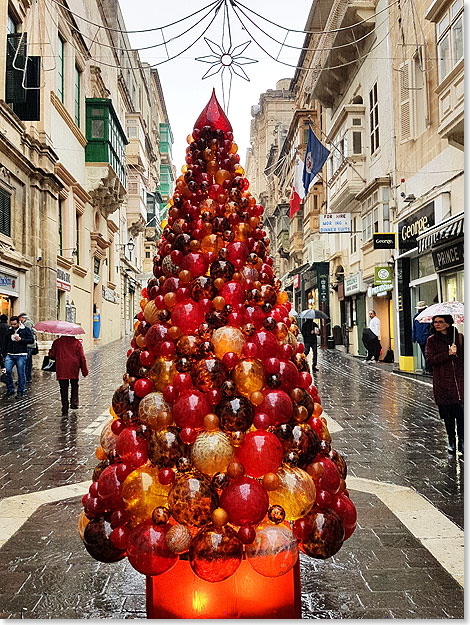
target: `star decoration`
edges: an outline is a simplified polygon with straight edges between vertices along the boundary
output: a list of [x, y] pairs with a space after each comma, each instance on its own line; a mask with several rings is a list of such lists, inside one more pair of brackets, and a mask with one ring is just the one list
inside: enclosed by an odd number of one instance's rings
[[227, 48], [214, 42], [207, 38], [203, 38], [213, 54], [198, 57], [194, 60], [210, 64], [211, 66], [201, 78], [204, 79], [215, 75], [220, 72], [223, 74], [227, 69], [232, 76], [234, 74], [248, 81], [250, 80], [242, 66], [259, 62], [257, 60], [242, 56], [243, 53], [251, 42], [251, 40], [235, 46], [231, 45]]

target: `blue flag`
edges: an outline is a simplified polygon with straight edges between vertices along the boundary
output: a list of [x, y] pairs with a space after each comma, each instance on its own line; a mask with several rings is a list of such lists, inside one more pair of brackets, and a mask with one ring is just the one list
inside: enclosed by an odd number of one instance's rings
[[304, 162], [303, 177], [303, 183], [305, 192], [305, 196], [307, 196], [309, 187], [316, 176], [321, 170], [329, 155], [330, 151], [321, 143], [313, 132], [311, 128], [309, 128], [308, 143]]

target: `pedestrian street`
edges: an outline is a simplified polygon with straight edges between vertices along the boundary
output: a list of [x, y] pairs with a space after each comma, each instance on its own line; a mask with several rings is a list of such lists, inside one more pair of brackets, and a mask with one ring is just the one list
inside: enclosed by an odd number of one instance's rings
[[[431, 384], [393, 374], [389, 365], [369, 365], [335, 350], [319, 349], [318, 370], [314, 377], [330, 427], [333, 447], [343, 454], [348, 464], [347, 485], [358, 512], [357, 530], [334, 557], [324, 561], [301, 557], [302, 613], [304, 618], [341, 618], [354, 619], [411, 618], [430, 619], [463, 618], [463, 460], [448, 458], [446, 433], [433, 402]], [[93, 455], [102, 426], [108, 419], [112, 394], [123, 378], [129, 337], [86, 353], [90, 375], [80, 381], [80, 409], [62, 418], [59, 389], [51, 374], [35, 370], [24, 399], [0, 400], [0, 573], [3, 581], [0, 593], [0, 613], [3, 618], [145, 618], [145, 578], [132, 568], [126, 559], [109, 565], [92, 560], [81, 543], [77, 529], [82, 495], [87, 491], [95, 463]]]

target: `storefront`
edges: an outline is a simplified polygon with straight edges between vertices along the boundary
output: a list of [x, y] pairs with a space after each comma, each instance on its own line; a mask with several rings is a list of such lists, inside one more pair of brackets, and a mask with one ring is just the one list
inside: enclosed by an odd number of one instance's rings
[[15, 303], [19, 295], [19, 275], [11, 269], [0, 264], [0, 314], [6, 314], [9, 318], [12, 314], [22, 312], [15, 309]]
[[364, 327], [367, 327], [366, 306], [366, 295], [367, 287], [364, 283], [362, 277], [362, 272], [360, 271], [349, 275], [344, 278], [343, 286], [344, 292], [345, 322], [349, 332], [349, 352], [356, 355], [358, 354], [362, 355], [366, 354], [365, 348], [362, 342], [362, 335]]
[[413, 318], [417, 311], [417, 303], [424, 300], [428, 306], [438, 301], [438, 289], [437, 278], [430, 250], [420, 254], [418, 247], [418, 237], [428, 232], [435, 224], [435, 204], [433, 200], [398, 223], [398, 255], [396, 265], [397, 304], [399, 332], [399, 368], [404, 371], [419, 371], [425, 368], [420, 348], [411, 341], [412, 334]]

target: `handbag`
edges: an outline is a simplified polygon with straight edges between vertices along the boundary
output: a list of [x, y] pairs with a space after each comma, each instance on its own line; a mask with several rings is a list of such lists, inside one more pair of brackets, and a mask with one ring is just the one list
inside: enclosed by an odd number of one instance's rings
[[39, 351], [38, 347], [37, 342], [32, 349], [31, 352], [32, 355], [36, 355], [40, 352]]
[[50, 372], [55, 372], [56, 370], [56, 363], [55, 359], [53, 359], [46, 355], [47, 356], [44, 356], [43, 362], [41, 368], [42, 370]]

